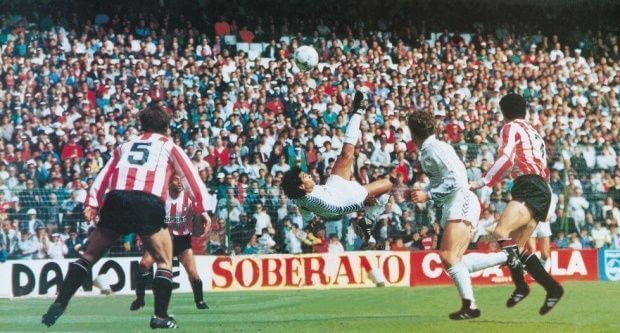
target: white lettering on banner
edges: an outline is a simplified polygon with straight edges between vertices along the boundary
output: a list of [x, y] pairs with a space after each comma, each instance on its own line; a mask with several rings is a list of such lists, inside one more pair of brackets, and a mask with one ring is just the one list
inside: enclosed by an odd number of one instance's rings
[[568, 265], [567, 270], [568, 275], [573, 275], [577, 273], [584, 276], [588, 274], [581, 252], [577, 251], [573, 251], [571, 254], [570, 260]]
[[440, 277], [443, 271], [443, 268], [439, 254], [435, 252], [432, 252], [427, 254], [424, 258], [422, 262], [422, 269], [424, 273], [427, 277], [432, 279]]
[[571, 251], [568, 264], [566, 268], [559, 267], [559, 255], [557, 251], [551, 251], [551, 274], [554, 276], [571, 276], [577, 274], [584, 276], [589, 275], [581, 252], [577, 251]]

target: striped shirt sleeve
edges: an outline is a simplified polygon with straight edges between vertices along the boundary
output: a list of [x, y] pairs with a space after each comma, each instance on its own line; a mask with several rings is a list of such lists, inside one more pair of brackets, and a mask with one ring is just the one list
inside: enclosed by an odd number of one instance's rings
[[114, 150], [112, 158], [108, 161], [104, 167], [99, 173], [95, 179], [89, 191], [89, 194], [86, 199], [85, 206], [89, 206], [95, 208], [100, 207], [103, 201], [104, 195], [110, 184], [110, 180], [113, 173], [120, 159], [120, 146]]
[[189, 158], [181, 148], [176, 145], [173, 145], [171, 150], [170, 157], [171, 162], [177, 174], [182, 175], [183, 183], [185, 189], [194, 203], [193, 208], [195, 213], [200, 214], [206, 212], [209, 206], [209, 198], [210, 196], [205, 185], [200, 178], [198, 171], [192, 164]]
[[517, 137], [517, 129], [515, 125], [507, 124], [502, 129], [502, 136], [501, 134], [502, 141], [498, 153], [499, 156], [493, 165], [489, 170], [483, 180], [486, 186], [492, 187], [499, 182], [507, 171], [510, 170], [514, 163]]

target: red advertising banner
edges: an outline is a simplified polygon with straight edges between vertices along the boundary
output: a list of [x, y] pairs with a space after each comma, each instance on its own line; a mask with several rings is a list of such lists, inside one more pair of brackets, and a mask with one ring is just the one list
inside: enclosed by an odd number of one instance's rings
[[[598, 275], [597, 250], [593, 249], [577, 250], [562, 249], [551, 251], [551, 267], [550, 272], [552, 276], [560, 281], [569, 280], [598, 280]], [[425, 251], [423, 252], [411, 252], [411, 286], [420, 285], [427, 285], [450, 284], [453, 282], [444, 270], [438, 252], [434, 251]], [[472, 279], [475, 284], [489, 284], [506, 283], [511, 282], [510, 273], [508, 269], [504, 267], [501, 268], [496, 266], [472, 273]]]

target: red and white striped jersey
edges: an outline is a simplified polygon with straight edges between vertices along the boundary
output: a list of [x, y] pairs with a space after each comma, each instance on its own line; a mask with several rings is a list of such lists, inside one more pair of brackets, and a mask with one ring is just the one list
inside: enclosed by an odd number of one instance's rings
[[114, 150], [112, 157], [102, 169], [91, 186], [85, 205], [95, 208], [102, 206], [105, 193], [112, 190], [135, 191], [140, 191], [158, 196], [165, 202], [168, 195], [168, 183], [173, 173], [180, 175], [185, 189], [194, 203], [193, 207], [196, 213], [200, 214], [207, 211], [209, 194], [197, 171], [184, 151], [170, 139], [157, 133], [146, 133], [138, 138], [122, 144]]
[[187, 235], [191, 234], [192, 227], [192, 223], [191, 219], [193, 215], [191, 214], [190, 210], [192, 207], [193, 203], [189, 197], [183, 190], [177, 198], [167, 197], [165, 204], [166, 214], [165, 221], [171, 234], [176, 236], [181, 235]]
[[550, 173], [547, 167], [547, 158], [545, 144], [543, 139], [535, 129], [522, 119], [516, 119], [504, 125], [501, 132], [501, 144], [498, 153], [498, 158], [489, 170], [484, 178], [485, 185], [492, 187], [499, 182], [509, 169], [513, 178], [522, 175], [538, 175], [549, 181], [550, 177]]

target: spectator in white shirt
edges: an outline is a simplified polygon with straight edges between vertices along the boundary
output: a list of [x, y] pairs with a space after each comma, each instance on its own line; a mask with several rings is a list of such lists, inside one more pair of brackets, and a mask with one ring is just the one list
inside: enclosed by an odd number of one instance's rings
[[261, 236], [258, 239], [258, 253], [261, 254], [265, 254], [272, 253], [276, 243], [271, 236], [268, 228], [264, 228], [263, 227]]
[[302, 245], [300, 237], [301, 236], [298, 225], [293, 223], [288, 222], [287, 225], [288, 230], [286, 234], [286, 238], [288, 246], [288, 252], [292, 254], [297, 254], [302, 253]]
[[578, 231], [584, 226], [586, 218], [586, 214], [585, 210], [589, 207], [589, 203], [586, 199], [581, 196], [582, 192], [578, 187], [574, 186], [571, 189], [571, 196], [568, 203], [569, 215], [575, 221], [575, 225]]
[[68, 253], [68, 249], [66, 245], [62, 240], [59, 233], [52, 234], [52, 238], [47, 247], [47, 254], [50, 259], [63, 259], [66, 254]]
[[383, 140], [382, 140], [379, 148], [375, 148], [371, 156], [371, 164], [376, 167], [389, 167], [391, 163], [391, 158], [389, 153], [387, 150], [387, 143]]
[[254, 216], [256, 220], [255, 232], [258, 236], [262, 235], [263, 229], [267, 228], [270, 234], [274, 234], [275, 232], [273, 228], [270, 216], [265, 212], [263, 205], [259, 203], [260, 204], [256, 204], [256, 212]]
[[582, 245], [580, 240], [577, 234], [572, 234], [571, 239], [571, 241], [568, 247], [574, 250], [580, 250], [582, 249]]
[[606, 169], [615, 168], [617, 164], [616, 158], [614, 153], [611, 152], [612, 149], [608, 147], [604, 147], [600, 155], [597, 156], [596, 161], [598, 168], [602, 169]]
[[337, 236], [336, 234], [331, 234], [330, 237], [330, 241], [328, 245], [328, 253], [337, 254], [343, 253], [344, 252], [344, 248]]
[[286, 160], [286, 156], [282, 155], [279, 159], [279, 163], [272, 166], [271, 173], [272, 176], [274, 176], [279, 172], [280, 172], [284, 173], [290, 169], [290, 164], [289, 166]]
[[332, 144], [330, 140], [328, 140], [324, 142], [323, 146], [324, 148], [323, 157], [325, 161], [336, 160], [338, 156], [338, 151], [334, 150]]
[[610, 231], [606, 228], [601, 227], [601, 222], [597, 221], [594, 227], [591, 232], [593, 241], [594, 241], [594, 247], [598, 249], [602, 247], [611, 243], [611, 236]]

